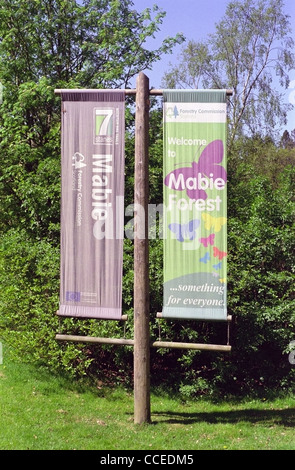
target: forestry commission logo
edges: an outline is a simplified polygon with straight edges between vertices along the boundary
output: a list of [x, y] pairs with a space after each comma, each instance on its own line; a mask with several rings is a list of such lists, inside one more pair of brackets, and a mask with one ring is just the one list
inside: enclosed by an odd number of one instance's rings
[[114, 140], [113, 138], [114, 128], [114, 124], [113, 109], [105, 109], [107, 108], [97, 109], [97, 107], [94, 111], [94, 144], [112, 144]]
[[226, 103], [212, 103], [200, 102], [196, 103], [185, 102], [181, 103], [164, 103], [165, 117], [165, 123], [210, 123], [224, 123], [226, 120]]
[[179, 116], [179, 112], [177, 107], [175, 104], [174, 108], [172, 107], [168, 107], [166, 113], [166, 117], [169, 118], [173, 118], [173, 116], [176, 120], [177, 116]]
[[75, 152], [74, 156], [72, 158], [73, 161], [72, 166], [76, 169], [74, 170], [80, 169], [86, 166], [86, 165], [87, 164], [83, 163], [85, 159], [84, 155], [79, 152]]
[[72, 191], [76, 192], [76, 223], [77, 227], [82, 227], [82, 210], [83, 188], [83, 171], [86, 166], [85, 160], [85, 156], [79, 152], [75, 152], [72, 158]]

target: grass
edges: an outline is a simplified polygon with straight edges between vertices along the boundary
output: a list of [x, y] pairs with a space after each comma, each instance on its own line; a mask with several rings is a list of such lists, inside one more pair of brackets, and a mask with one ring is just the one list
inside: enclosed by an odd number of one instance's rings
[[225, 402], [217, 404], [203, 399], [187, 401], [163, 394], [151, 393], [152, 424], [140, 426], [133, 424], [133, 392], [119, 388], [112, 389], [99, 386], [88, 390], [61, 378], [51, 376], [48, 372], [26, 364], [5, 361], [4, 355], [4, 364], [0, 365], [0, 393], [1, 399], [0, 430], [0, 450], [7, 450], [181, 450], [295, 450], [294, 426], [295, 422], [295, 397], [278, 398], [273, 400], [250, 400], [238, 402]]

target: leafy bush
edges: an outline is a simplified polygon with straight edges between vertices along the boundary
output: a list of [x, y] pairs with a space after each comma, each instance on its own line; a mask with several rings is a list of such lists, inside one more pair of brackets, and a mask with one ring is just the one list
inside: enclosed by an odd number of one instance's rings
[[[231, 327], [231, 342], [233, 349], [231, 354], [188, 351], [151, 350], [152, 383], [178, 389], [183, 396], [216, 393], [235, 394], [273, 390], [286, 390], [293, 385], [294, 369], [288, 360], [288, 346], [295, 337], [295, 304], [294, 287], [295, 267], [294, 254], [295, 250], [294, 225], [295, 203], [294, 199], [295, 169], [289, 166], [281, 170], [274, 184], [269, 176], [261, 175], [247, 162], [239, 165], [229, 188], [228, 259], [228, 313], [233, 315], [233, 323]], [[114, 378], [110, 371], [115, 370], [115, 382], [122, 381], [129, 384], [132, 379], [132, 349], [109, 346], [94, 346], [71, 343], [57, 343], [54, 336], [59, 329], [59, 321], [54, 312], [58, 309], [59, 263], [59, 244], [50, 240], [33, 238], [25, 228], [11, 228], [2, 234], [0, 249], [0, 336], [12, 345], [17, 355], [29, 361], [44, 365], [52, 370], [64, 371], [74, 376], [92, 374], [113, 382]], [[226, 325], [192, 321], [170, 321], [160, 320], [162, 338], [177, 341], [211, 342], [224, 344], [226, 337]], [[158, 239], [150, 240], [150, 271], [151, 337], [156, 340], [159, 334], [156, 313], [162, 309], [162, 242]], [[62, 319], [62, 332], [84, 335], [123, 337], [123, 326], [118, 322], [69, 319]], [[126, 337], [133, 337], [133, 241], [125, 238], [124, 246], [123, 309], [128, 315]]]

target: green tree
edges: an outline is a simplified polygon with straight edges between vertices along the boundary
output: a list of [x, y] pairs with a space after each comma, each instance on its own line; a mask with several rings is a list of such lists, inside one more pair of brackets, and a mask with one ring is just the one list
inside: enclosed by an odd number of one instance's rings
[[289, 130], [285, 130], [281, 138], [280, 144], [283, 148], [290, 149], [295, 148], [295, 129], [293, 129], [290, 134], [288, 131]]
[[[60, 98], [54, 95], [54, 88], [111, 88], [130, 87], [131, 78], [161, 58], [162, 54], [170, 52], [176, 43], [182, 42], [182, 36], [168, 37], [156, 50], [148, 50], [144, 43], [158, 32], [166, 14], [157, 7], [137, 13], [131, 0], [32, 0], [0, 0], [0, 81], [3, 86], [3, 102], [0, 108], [0, 201], [1, 205], [0, 226], [0, 333], [7, 338], [13, 336], [16, 349], [51, 365], [62, 364], [64, 368], [71, 368], [71, 364], [80, 364], [83, 370], [90, 362], [79, 363], [83, 349], [75, 346], [65, 346], [63, 355], [54, 339], [57, 323], [54, 313], [58, 307], [59, 265], [60, 175]], [[127, 275], [125, 285], [126, 307], [130, 306], [130, 274], [133, 258], [127, 251], [125, 262]], [[97, 331], [97, 325], [85, 322], [75, 326], [79, 331]], [[121, 330], [119, 326], [112, 326], [109, 322], [109, 328]]]
[[183, 40], [181, 35], [165, 39], [160, 47], [152, 51], [143, 47], [146, 39], [155, 35], [164, 19], [165, 13], [155, 6], [152, 12], [149, 8], [140, 13], [133, 9], [133, 2], [129, 0], [84, 0], [79, 2], [75, 0], [34, 0], [30, 2], [23, 0], [0, 0], [0, 28], [1, 36], [0, 55], [1, 59], [0, 74], [3, 83], [13, 83], [17, 85], [32, 80], [36, 82], [44, 76], [57, 86], [65, 82], [68, 86], [72, 81], [81, 87], [95, 88], [128, 86], [131, 78], [142, 70], [148, 68], [165, 53], [170, 52], [175, 43]]
[[149, 67], [165, 53], [171, 51], [174, 44], [182, 41], [182, 37], [167, 38], [157, 50], [149, 51], [144, 46], [146, 39], [158, 31], [165, 14], [156, 7], [139, 13], [132, 8], [132, 2], [125, 0], [87, 0], [80, 2], [73, 0], [35, 0], [31, 2], [24, 0], [0, 0], [0, 80], [4, 88], [0, 117], [0, 148], [1, 156], [0, 185], [2, 210], [0, 220], [3, 229], [22, 224], [38, 237], [44, 237], [46, 233], [51, 239], [58, 238], [59, 206], [60, 144], [60, 99], [54, 95], [54, 88], [72, 87], [99, 88], [117, 88], [129, 85], [132, 77], [142, 70]]
[[286, 114], [291, 105], [285, 105], [281, 94], [277, 89], [274, 82], [275, 78], [279, 81], [280, 86], [287, 88], [289, 81], [288, 72], [295, 67], [294, 55], [292, 51], [294, 43], [289, 35], [291, 31], [289, 17], [284, 13], [283, 0], [249, 0], [243, 1], [235, 0], [228, 4], [224, 17], [216, 26], [216, 32], [210, 36], [206, 42], [191, 41], [183, 48], [179, 64], [173, 67], [165, 74], [164, 79], [166, 86], [173, 88], [178, 87], [232, 89], [234, 94], [229, 100], [229, 149], [236, 137], [242, 134], [255, 135], [258, 128], [261, 135], [272, 135], [277, 125], [286, 122]]
[[[238, 386], [242, 388], [268, 388], [279, 389], [283, 385], [291, 384], [292, 374], [286, 353], [288, 346], [295, 334], [294, 325], [294, 249], [295, 208], [294, 197], [295, 181], [294, 164], [280, 169], [273, 167], [276, 177], [264, 174], [263, 167], [259, 170], [254, 157], [253, 164], [242, 162], [229, 188], [230, 199], [229, 238], [229, 310], [235, 317], [234, 333], [233, 337], [234, 347], [232, 376], [237, 379], [236, 387], [232, 381], [233, 390]], [[285, 151], [276, 150], [277, 158]]]

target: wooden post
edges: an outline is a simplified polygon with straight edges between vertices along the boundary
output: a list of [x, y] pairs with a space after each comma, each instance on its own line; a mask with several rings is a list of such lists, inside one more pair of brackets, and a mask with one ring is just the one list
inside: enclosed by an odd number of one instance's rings
[[134, 253], [134, 424], [141, 424], [150, 422], [150, 343], [149, 320], [149, 275], [148, 234], [148, 197], [149, 193], [148, 176], [148, 149], [149, 127], [149, 79], [141, 72], [137, 78], [136, 99], [135, 138], [135, 183], [134, 187], [135, 219]]

